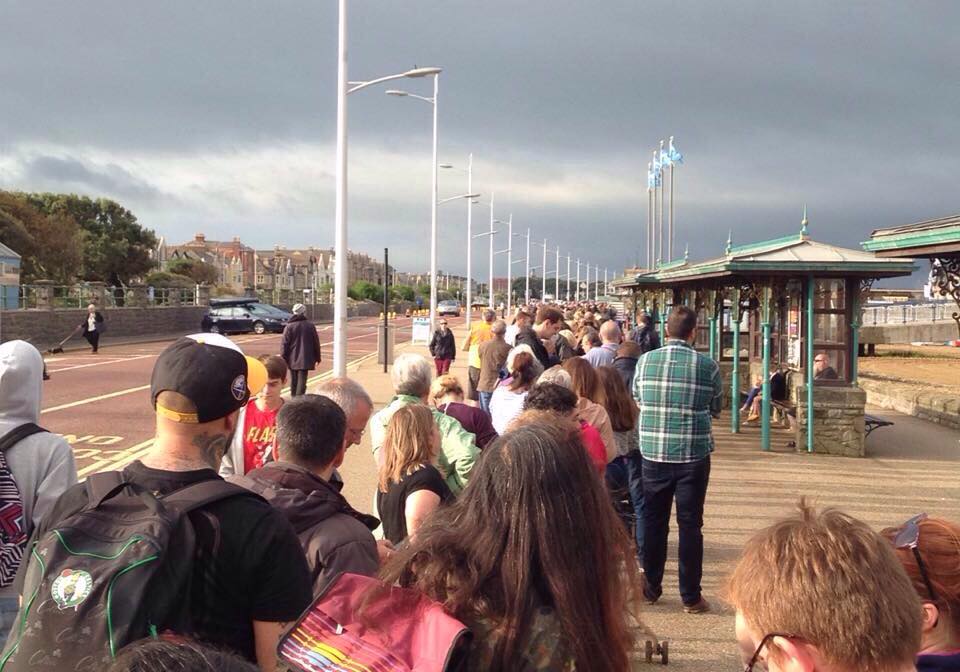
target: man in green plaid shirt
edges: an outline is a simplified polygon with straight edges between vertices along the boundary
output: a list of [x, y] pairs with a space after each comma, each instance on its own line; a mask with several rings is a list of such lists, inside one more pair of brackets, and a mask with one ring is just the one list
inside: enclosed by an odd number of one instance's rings
[[687, 613], [702, 613], [709, 610], [709, 604], [702, 597], [701, 588], [703, 553], [703, 511], [710, 470], [710, 454], [713, 450], [712, 416], [720, 412], [723, 389], [719, 366], [714, 360], [697, 352], [692, 345], [696, 334], [696, 312], [684, 306], [678, 306], [671, 311], [667, 324], [668, 339], [663, 347], [644, 354], [638, 359], [633, 392], [640, 408], [638, 428], [642, 461], [644, 546], [642, 555], [646, 582], [644, 593], [650, 603], [657, 601], [661, 595], [671, 508], [675, 497], [679, 532], [678, 563], [681, 598]]

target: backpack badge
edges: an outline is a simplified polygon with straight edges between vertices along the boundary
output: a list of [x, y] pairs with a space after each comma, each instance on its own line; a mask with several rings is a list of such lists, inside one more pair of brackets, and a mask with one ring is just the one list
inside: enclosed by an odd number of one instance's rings
[[92, 590], [93, 580], [91, 574], [83, 570], [77, 570], [65, 569], [54, 581], [51, 588], [52, 596], [61, 611], [72, 607], [76, 610], [79, 605], [88, 597]]

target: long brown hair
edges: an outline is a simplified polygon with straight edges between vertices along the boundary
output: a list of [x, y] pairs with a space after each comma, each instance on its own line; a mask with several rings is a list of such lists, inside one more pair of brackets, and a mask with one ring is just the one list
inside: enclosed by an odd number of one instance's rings
[[634, 623], [639, 624], [638, 598], [640, 582], [633, 547], [609, 502], [609, 497], [576, 432], [568, 431], [553, 419], [533, 421], [514, 428], [487, 447], [466, 488], [454, 505], [436, 511], [409, 545], [395, 556], [380, 573], [384, 581], [416, 588], [443, 605], [447, 612], [469, 624], [479, 622], [490, 626], [493, 654], [490, 670], [498, 672], [514, 669], [538, 608], [551, 607], [562, 629], [561, 640], [578, 669], [599, 672], [623, 672], [628, 669]]
[[511, 373], [512, 378], [509, 388], [512, 392], [522, 389], [527, 389], [535, 382], [538, 373], [533, 355], [527, 352], [518, 352], [513, 359]]
[[570, 374], [572, 381], [572, 388], [577, 395], [605, 407], [605, 394], [593, 366], [583, 358], [575, 357], [566, 360], [560, 365]]
[[390, 482], [399, 483], [405, 475], [410, 474], [421, 465], [431, 463], [434, 458], [433, 434], [434, 420], [431, 410], [427, 406], [420, 404], [411, 404], [398, 409], [391, 417], [388, 423], [383, 444], [384, 459], [379, 472], [379, 488], [381, 492], [387, 492]]
[[605, 408], [609, 416], [613, 432], [619, 432], [633, 430], [636, 426], [639, 410], [636, 404], [628, 394], [622, 378], [615, 368], [609, 366], [601, 366], [595, 370], [599, 381], [603, 388], [605, 400]]

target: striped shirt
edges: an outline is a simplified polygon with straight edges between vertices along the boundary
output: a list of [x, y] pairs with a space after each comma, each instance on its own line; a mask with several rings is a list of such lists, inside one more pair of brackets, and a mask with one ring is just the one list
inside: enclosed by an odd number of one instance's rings
[[711, 412], [719, 412], [723, 395], [722, 380], [718, 364], [709, 357], [699, 353], [685, 341], [670, 338], [665, 346], [642, 355], [637, 364], [633, 393], [640, 407], [638, 426], [640, 450], [643, 457], [652, 461], [678, 463], [694, 462], [708, 456], [714, 447], [711, 426]]

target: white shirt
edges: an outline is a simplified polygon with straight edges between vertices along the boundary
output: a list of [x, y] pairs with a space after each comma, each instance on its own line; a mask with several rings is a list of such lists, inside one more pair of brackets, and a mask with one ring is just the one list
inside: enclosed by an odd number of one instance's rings
[[502, 435], [506, 432], [509, 424], [522, 412], [524, 402], [528, 393], [527, 391], [519, 392], [512, 391], [505, 385], [500, 384], [493, 392], [490, 403], [490, 411], [492, 424], [497, 433]]
[[519, 328], [516, 324], [512, 324], [507, 327], [505, 333], [505, 341], [513, 348], [516, 344], [516, 338], [519, 332]]
[[88, 317], [88, 331], [92, 332], [96, 331], [96, 318], [95, 313], [90, 313]]

